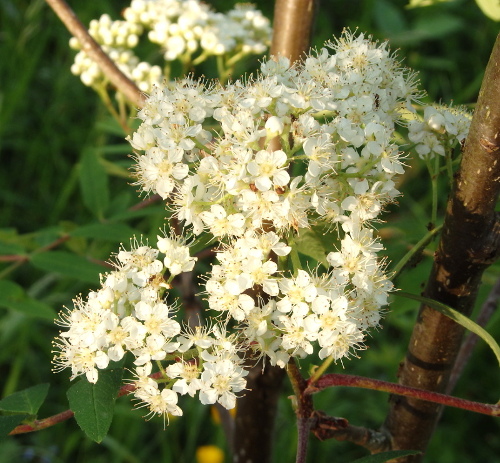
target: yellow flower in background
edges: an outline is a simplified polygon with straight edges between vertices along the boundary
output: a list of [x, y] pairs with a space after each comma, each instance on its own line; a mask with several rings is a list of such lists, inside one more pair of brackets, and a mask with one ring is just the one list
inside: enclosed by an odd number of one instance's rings
[[197, 463], [223, 463], [224, 459], [224, 453], [219, 447], [212, 445], [204, 445], [206, 446], [201, 446], [197, 448], [196, 453], [196, 459]]

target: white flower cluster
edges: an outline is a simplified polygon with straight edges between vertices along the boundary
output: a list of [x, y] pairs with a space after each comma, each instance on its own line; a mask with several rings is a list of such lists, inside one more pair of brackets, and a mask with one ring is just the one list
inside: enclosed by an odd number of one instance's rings
[[198, 0], [132, 0], [130, 7], [124, 10], [124, 17], [129, 22], [143, 26], [149, 30], [148, 37], [150, 41], [160, 45], [164, 51], [164, 60], [171, 61], [180, 58], [189, 60], [195, 54], [201, 51], [203, 56], [231, 54], [263, 54], [269, 45], [271, 34], [270, 21], [251, 4], [240, 4], [226, 14], [213, 12], [208, 5]]
[[471, 121], [471, 114], [464, 109], [459, 107], [435, 106], [426, 106], [424, 110], [423, 120], [411, 120], [408, 125], [409, 132], [408, 136], [409, 140], [415, 143], [415, 149], [421, 159], [432, 159], [436, 154], [443, 156], [458, 142], [461, 143], [466, 137], [468, 133]]
[[[136, 150], [138, 183], [144, 191], [156, 193], [166, 200], [175, 215], [197, 235], [206, 230], [226, 244], [221, 247], [206, 286], [210, 307], [242, 323], [246, 337], [275, 363], [284, 367], [290, 356], [305, 357], [319, 346], [319, 357], [341, 359], [362, 345], [367, 329], [377, 326], [391, 286], [376, 255], [383, 248], [373, 235], [370, 222], [378, 217], [384, 205], [398, 195], [392, 177], [404, 172], [398, 148], [392, 141], [395, 124], [417, 95], [415, 77], [401, 67], [384, 44], [376, 45], [362, 35], [356, 37], [347, 31], [340, 40], [307, 57], [302, 64], [292, 67], [285, 58], [264, 62], [257, 77], [223, 86], [210, 85], [184, 80], [169, 88], [155, 88], [139, 114], [143, 122], [129, 140]], [[337, 237], [325, 254], [326, 272], [308, 271], [291, 255], [292, 243], [308, 227], [320, 233], [333, 228]], [[209, 130], [215, 120], [220, 130]]]
[[[183, 332], [180, 325], [174, 318], [174, 308], [165, 303], [163, 293], [170, 287], [163, 274], [168, 271], [172, 277], [179, 273], [193, 270], [196, 259], [189, 256], [188, 249], [178, 237], [158, 237], [158, 249], [135, 242], [131, 251], [121, 250], [117, 255], [116, 270], [103, 276], [101, 287], [98, 291], [90, 293], [86, 301], [77, 297], [73, 311], [62, 312], [58, 324], [65, 328], [55, 342], [55, 370], [71, 369], [73, 378], [84, 373], [88, 381], [94, 383], [98, 381], [98, 370], [106, 368], [110, 361], [120, 361], [128, 351], [132, 353], [136, 367], [135, 396], [147, 406], [152, 414], [183, 414], [177, 404], [177, 394], [198, 394], [204, 404], [219, 402], [228, 409], [234, 407], [237, 393], [245, 388], [247, 372], [241, 368], [242, 359], [237, 355], [238, 345], [234, 338], [225, 335], [224, 330], [216, 325], [211, 332]], [[162, 371], [163, 389], [150, 376], [154, 361], [171, 361], [170, 365]], [[159, 260], [160, 250], [165, 256]]]
[[[114, 21], [107, 15], [102, 15], [100, 19], [91, 21], [89, 32], [125, 75], [135, 82], [142, 91], [150, 92], [154, 84], [159, 84], [163, 79], [163, 73], [159, 66], [140, 61], [132, 50], [138, 45], [140, 36], [148, 30], [148, 39], [162, 48], [165, 60], [170, 61], [180, 59], [187, 64], [196, 58], [196, 64], [213, 55], [229, 55], [234, 62], [246, 55], [264, 53], [270, 43], [271, 31], [269, 20], [251, 5], [242, 4], [225, 14], [213, 12], [206, 4], [198, 0], [133, 0], [130, 6], [124, 10], [125, 21], [119, 20]], [[106, 78], [96, 63], [82, 49], [76, 56], [71, 69], [72, 73], [79, 76], [86, 86], [97, 86], [107, 83]], [[70, 41], [70, 46], [80, 51], [81, 45], [74, 36]]]
[[[163, 78], [161, 68], [157, 66], [152, 66], [146, 62], [141, 62], [132, 50], [139, 43], [139, 36], [144, 31], [141, 25], [118, 20], [114, 22], [109, 15], [104, 14], [99, 20], [92, 20], [90, 24], [89, 33], [117, 65], [124, 74], [136, 83], [142, 91], [150, 91], [154, 84], [159, 84]], [[75, 57], [75, 61], [71, 68], [72, 73], [79, 76], [84, 84], [93, 87], [107, 83], [107, 78], [96, 63], [82, 49]], [[70, 48], [81, 50], [81, 43], [74, 37], [70, 39]]]

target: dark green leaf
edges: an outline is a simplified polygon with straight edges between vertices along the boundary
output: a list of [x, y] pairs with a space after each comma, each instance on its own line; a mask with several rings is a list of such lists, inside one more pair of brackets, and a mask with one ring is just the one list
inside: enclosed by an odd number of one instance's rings
[[422, 452], [415, 450], [397, 450], [393, 451], [389, 451], [372, 455], [358, 459], [351, 463], [383, 463], [395, 458], [407, 456], [420, 454]]
[[6, 280], [2, 280], [0, 283], [0, 306], [23, 313], [24, 314], [31, 317], [37, 317], [45, 319], [52, 320], [56, 317], [56, 312], [48, 305], [31, 298], [27, 295], [22, 287], [13, 282]]
[[26, 418], [27, 418], [27, 415], [23, 414], [22, 415], [0, 416], [0, 440], [6, 438], [8, 434]]
[[80, 184], [84, 203], [97, 217], [102, 218], [105, 210], [109, 203], [108, 179], [104, 166], [100, 163], [98, 153], [96, 149], [88, 148], [84, 150], [80, 165]]
[[116, 242], [128, 242], [131, 237], [136, 233], [131, 227], [121, 223], [96, 223], [81, 227], [80, 227], [72, 231], [70, 235], [74, 237], [81, 237], [97, 239]]
[[166, 216], [165, 207], [163, 206], [159, 207], [155, 206], [150, 206], [139, 209], [129, 209], [125, 211], [121, 211], [109, 218], [116, 220], [126, 220], [134, 218], [146, 217], [155, 215], [159, 216], [164, 217]]
[[374, 12], [375, 20], [379, 28], [384, 32], [388, 34], [399, 33], [407, 29], [405, 18], [400, 8], [391, 3], [386, 0], [378, 0], [375, 5]]
[[500, 366], [500, 347], [493, 337], [485, 330], [480, 326], [461, 313], [442, 303], [425, 297], [412, 294], [400, 291], [392, 294], [397, 296], [415, 300], [420, 302], [434, 309], [453, 320], [465, 328], [474, 333], [485, 341], [493, 351]]
[[123, 369], [116, 370], [100, 371], [98, 383], [94, 384], [89, 383], [86, 379], [82, 379], [68, 390], [67, 395], [71, 409], [75, 414], [75, 419], [82, 430], [86, 433], [88, 437], [97, 442], [101, 442], [108, 432], [112, 420], [115, 402], [119, 388], [120, 388]]
[[0, 400], [0, 410], [9, 412], [20, 413], [25, 413], [31, 415], [35, 415], [46, 398], [49, 388], [49, 383], [44, 383], [26, 389], [22, 391], [16, 392]]
[[65, 276], [77, 279], [85, 282], [94, 284], [99, 283], [99, 274], [105, 271], [103, 267], [89, 261], [85, 258], [77, 255], [62, 251], [52, 251], [35, 254], [31, 257], [32, 264], [38, 268], [46, 271], [59, 273]]
[[0, 254], [4, 255], [7, 254], [16, 255], [20, 255], [25, 253], [25, 248], [21, 243], [22, 237], [16, 234], [6, 233], [6, 230], [0, 230]]
[[450, 14], [442, 13], [434, 13], [431, 15], [424, 15], [417, 20], [413, 29], [427, 39], [435, 39], [444, 37], [458, 30], [463, 27], [463, 23], [461, 19]]

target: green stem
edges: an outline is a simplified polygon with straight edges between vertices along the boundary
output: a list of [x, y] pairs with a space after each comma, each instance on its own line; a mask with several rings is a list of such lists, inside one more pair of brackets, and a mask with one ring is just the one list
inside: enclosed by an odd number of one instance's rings
[[435, 226], [437, 215], [438, 191], [437, 192], [438, 183], [437, 181], [439, 169], [439, 155], [435, 153], [434, 163], [433, 167], [431, 160], [427, 158], [426, 162], [430, 177], [431, 181], [432, 195], [431, 223], [433, 227]]
[[315, 370], [313, 374], [309, 380], [309, 386], [313, 385], [323, 374], [331, 364], [334, 360], [333, 356], [329, 356], [329, 357], [325, 359], [321, 365]]

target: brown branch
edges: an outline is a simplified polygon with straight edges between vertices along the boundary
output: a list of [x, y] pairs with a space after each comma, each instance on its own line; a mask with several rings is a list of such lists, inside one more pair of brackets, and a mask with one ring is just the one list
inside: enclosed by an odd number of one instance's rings
[[305, 393], [307, 386], [307, 382], [301, 374], [293, 357], [288, 364], [288, 373], [294, 390], [296, 402], [296, 411], [298, 434], [298, 444], [296, 458], [296, 463], [305, 463], [306, 461], [309, 433], [311, 429], [313, 410], [313, 404], [310, 395]]
[[271, 56], [283, 56], [289, 58], [291, 63], [301, 59], [310, 46], [315, 14], [318, 8], [319, 0], [275, 0], [273, 39], [270, 52]]
[[[500, 180], [500, 84], [500, 35], [496, 41], [485, 75], [468, 137], [465, 144], [462, 163], [455, 180], [454, 191], [448, 203], [441, 240], [435, 255], [435, 260], [424, 295], [452, 307], [465, 315], [469, 315], [473, 308], [483, 272], [496, 258], [498, 253], [499, 227], [494, 207], [497, 202]], [[463, 336], [464, 328], [424, 304], [420, 310], [412, 335], [407, 353], [399, 372], [399, 381], [402, 385], [439, 392], [445, 391]], [[391, 436], [393, 449], [410, 449], [425, 450], [431, 437], [442, 407], [429, 402], [395, 396], [391, 400], [391, 407], [384, 426]], [[421, 461], [422, 456], [412, 456], [397, 460], [405, 463]]]
[[347, 441], [363, 447], [367, 449], [372, 453], [379, 453], [389, 449], [389, 444], [388, 436], [384, 433], [367, 428], [351, 425], [345, 418], [332, 417], [327, 415], [321, 411], [314, 411], [311, 418], [311, 432], [320, 440], [334, 439], [340, 441]]
[[145, 100], [145, 96], [138, 88], [116, 65], [102, 49], [98, 43], [91, 37], [85, 27], [64, 0], [45, 0], [54, 11], [64, 24], [70, 33], [79, 40], [83, 51], [98, 64], [103, 72], [113, 85], [133, 104], [138, 107], [143, 107]]

